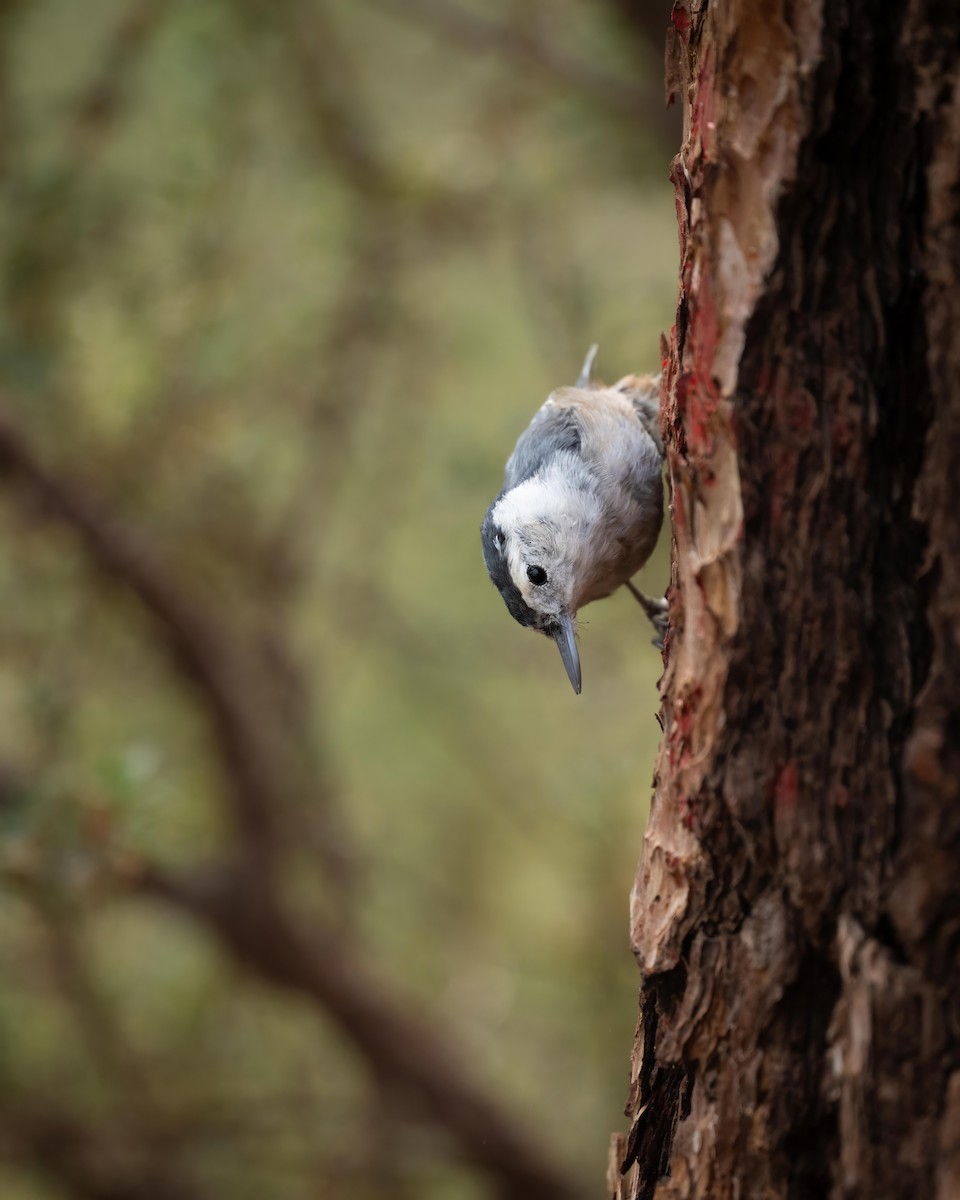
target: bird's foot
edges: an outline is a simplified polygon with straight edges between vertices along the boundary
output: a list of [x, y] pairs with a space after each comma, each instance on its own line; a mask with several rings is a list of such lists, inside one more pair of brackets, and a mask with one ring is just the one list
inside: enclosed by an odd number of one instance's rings
[[639, 591], [631, 582], [627, 581], [626, 586], [642, 607], [646, 615], [656, 630], [656, 635], [651, 643], [659, 650], [663, 650], [663, 640], [667, 629], [668, 619], [668, 602], [666, 597], [656, 598], [650, 598]]

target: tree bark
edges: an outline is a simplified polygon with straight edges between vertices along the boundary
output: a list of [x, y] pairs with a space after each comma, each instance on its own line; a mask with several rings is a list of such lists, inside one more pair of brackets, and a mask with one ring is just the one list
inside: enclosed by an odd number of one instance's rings
[[665, 355], [662, 412], [673, 502], [673, 574], [655, 794], [632, 903], [632, 941], [643, 975], [626, 1135], [614, 1138], [609, 1189], [616, 1197], [932, 1197], [960, 1197], [960, 278], [960, 6], [953, 0], [700, 0], [674, 3], [675, 89], [684, 101], [684, 143], [674, 167], [681, 252], [679, 311]]

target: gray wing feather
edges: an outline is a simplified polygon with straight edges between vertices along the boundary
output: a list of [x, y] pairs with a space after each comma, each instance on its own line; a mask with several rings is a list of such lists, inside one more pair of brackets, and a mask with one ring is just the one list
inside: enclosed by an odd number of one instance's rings
[[576, 410], [547, 402], [537, 413], [530, 425], [520, 437], [512, 454], [506, 465], [504, 491], [508, 491], [533, 476], [547, 461], [562, 451], [579, 452], [581, 447], [582, 431]]
[[663, 447], [660, 429], [659, 404], [660, 376], [647, 375], [643, 376], [631, 375], [625, 377], [615, 385], [616, 389], [628, 396], [633, 405], [641, 424], [650, 436], [662, 458]]
[[[580, 408], [594, 403], [597, 392], [578, 388], [559, 388], [538, 411], [528, 427], [520, 437], [507, 464], [503, 492], [508, 491], [535, 475], [545, 463], [563, 451], [579, 454], [582, 448], [584, 430]], [[651, 439], [657, 455], [651, 455], [651, 472], [658, 480], [663, 453], [659, 421], [659, 377], [630, 375], [623, 378], [615, 387], [630, 399], [639, 422]]]

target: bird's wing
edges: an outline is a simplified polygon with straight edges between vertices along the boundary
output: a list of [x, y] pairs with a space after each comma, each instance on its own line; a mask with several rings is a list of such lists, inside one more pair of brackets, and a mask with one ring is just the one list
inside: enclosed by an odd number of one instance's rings
[[557, 388], [538, 411], [528, 427], [520, 437], [506, 467], [504, 491], [508, 491], [532, 476], [558, 452], [587, 453], [585, 442], [595, 448], [599, 433], [601, 446], [609, 433], [607, 423], [600, 414], [609, 411], [610, 392], [619, 392], [629, 399], [639, 423], [654, 445], [644, 459], [650, 458], [650, 472], [659, 473], [663, 452], [659, 421], [659, 376], [630, 375], [623, 378], [612, 389], [567, 387]]
[[664, 454], [660, 428], [659, 409], [660, 375], [627, 375], [614, 385], [614, 389], [626, 395], [632, 402], [639, 420], [656, 445], [661, 456]]
[[581, 432], [579, 453], [597, 480], [627, 488], [644, 511], [657, 512], [661, 506], [663, 449], [659, 425], [659, 380], [654, 376], [627, 376], [614, 387], [594, 390], [562, 388], [553, 393], [548, 404], [552, 403], [555, 409], [572, 414]]
[[[504, 491], [508, 491], [535, 474], [545, 462], [561, 451], [580, 452], [583, 431], [578, 408], [575, 403], [567, 403], [555, 393], [541, 406], [528, 427], [520, 437], [506, 467]], [[575, 393], [578, 389], [567, 388], [560, 392]]]

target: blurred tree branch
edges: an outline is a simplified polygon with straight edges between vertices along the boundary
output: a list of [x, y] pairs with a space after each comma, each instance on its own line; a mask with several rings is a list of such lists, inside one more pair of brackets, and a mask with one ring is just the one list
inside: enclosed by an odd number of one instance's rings
[[279, 34], [291, 69], [285, 80], [294, 90], [298, 115], [319, 161], [334, 165], [341, 181], [354, 196], [380, 206], [368, 212], [370, 217], [396, 227], [412, 214], [414, 222], [429, 225], [434, 234], [453, 227], [459, 233], [488, 221], [485, 202], [490, 202], [490, 194], [480, 195], [474, 187], [463, 188], [449, 179], [413, 169], [385, 150], [379, 128], [358, 82], [350, 50], [325, 5], [296, 0], [281, 6], [266, 0], [241, 0], [240, 10], [252, 23], [264, 23]]
[[124, 92], [144, 50], [171, 6], [172, 0], [137, 0], [122, 15], [105, 49], [100, 68], [91, 85], [82, 93], [74, 110], [72, 123], [74, 132], [81, 135], [85, 141], [76, 145], [77, 154], [88, 154], [121, 113]]
[[496, 1177], [501, 1196], [517, 1200], [560, 1200], [580, 1194], [564, 1174], [525, 1137], [512, 1118], [478, 1086], [433, 1022], [428, 1025], [402, 1009], [358, 952], [329, 928], [311, 917], [308, 929], [287, 910], [273, 882], [244, 867], [212, 866], [187, 878], [144, 866], [132, 885], [143, 894], [172, 904], [205, 924], [242, 966], [277, 987], [295, 991], [314, 1001], [344, 1031], [373, 1074], [415, 1096], [437, 1124], [451, 1135], [465, 1157]]
[[608, 0], [609, 7], [650, 51], [658, 62], [663, 58], [670, 19], [670, 4], [665, 0], [661, 3], [650, 0]]
[[312, 462], [295, 487], [260, 555], [259, 574], [264, 581], [297, 582], [302, 577], [303, 539], [314, 528], [313, 517], [321, 505], [329, 515], [350, 460], [348, 449], [349, 438], [370, 397], [379, 349], [387, 342], [400, 317], [399, 291], [401, 264], [399, 234], [381, 203], [361, 201], [359, 212], [353, 217], [347, 245], [348, 259], [338, 293], [338, 301], [315, 357], [306, 366], [308, 399], [305, 406], [304, 436], [323, 441], [326, 469], [319, 473]]
[[321, 6], [300, 1], [286, 6], [274, 16], [284, 37], [285, 48], [294, 67], [298, 95], [308, 127], [321, 154], [336, 165], [341, 176], [353, 191], [371, 198], [390, 201], [403, 191], [402, 175], [398, 168], [387, 156], [355, 82], [355, 70], [335, 24]]
[[75, 1015], [77, 1026], [92, 1061], [97, 1065], [103, 1078], [112, 1081], [121, 1096], [124, 1122], [148, 1130], [155, 1115], [148, 1079], [124, 1038], [116, 1014], [93, 978], [78, 942], [77, 911], [74, 906], [69, 910], [52, 889], [25, 885], [21, 879], [20, 893], [28, 898], [43, 923], [47, 937], [48, 954], [56, 981], [64, 1000]]
[[76, 908], [67, 909], [55, 887], [32, 876], [4, 870], [4, 881], [13, 883], [39, 916], [46, 934], [48, 957], [60, 992], [74, 1016], [89, 1055], [113, 1093], [109, 1114], [96, 1121], [85, 1121], [63, 1109], [50, 1095], [22, 1096], [10, 1089], [0, 1104], [0, 1148], [8, 1159], [31, 1162], [83, 1200], [200, 1200], [203, 1194], [179, 1174], [173, 1147], [164, 1136], [166, 1123], [153, 1104], [146, 1076], [126, 1044], [114, 1015], [95, 983], [77, 943]]
[[108, 1122], [98, 1124], [66, 1112], [51, 1098], [18, 1103], [7, 1097], [0, 1102], [0, 1150], [8, 1160], [25, 1165], [35, 1165], [41, 1173], [54, 1180], [79, 1200], [203, 1200], [206, 1194], [172, 1170], [168, 1151], [131, 1142]]
[[495, 51], [536, 76], [547, 85], [573, 91], [617, 119], [635, 123], [656, 102], [662, 107], [659, 86], [655, 89], [597, 71], [586, 61], [574, 58], [553, 42], [543, 24], [533, 33], [525, 22], [505, 22], [481, 16], [447, 0], [367, 0], [367, 3], [403, 19], [413, 20], [472, 50], [483, 49]]
[[[379, 971], [373, 945], [410, 938], [408, 915], [358, 943], [343, 927], [357, 917], [375, 919], [392, 874], [439, 878], [423, 907], [449, 895], [451, 909], [486, 903], [442, 857], [420, 849], [409, 837], [367, 847], [373, 861], [387, 864], [368, 897], [358, 892], [357, 863], [338, 823], [341, 794], [310, 712], [311, 681], [290, 630], [303, 629], [308, 639], [324, 621], [348, 641], [345, 672], [361, 695], [365, 675], [387, 657], [387, 692], [402, 666], [412, 718], [428, 728], [469, 784], [464, 804], [482, 807], [484, 790], [515, 795], [493, 815], [494, 834], [518, 825], [535, 837], [543, 828], [536, 783], [519, 776], [507, 710], [491, 712], [481, 692], [460, 694], [437, 629], [392, 611], [390, 578], [378, 570], [419, 498], [430, 438], [418, 436], [458, 333], [429, 322], [443, 290], [423, 298], [474, 235], [490, 234], [481, 255], [513, 220], [513, 193], [482, 161], [527, 154], [515, 96], [528, 105], [534, 128], [547, 86], [628, 138], [660, 98], [586, 63], [556, 41], [548, 1], [511, 21], [432, 1], [373, 0], [388, 16], [354, 15], [326, 0], [233, 0], [195, 18], [196, 6], [123, 0], [91, 35], [93, 77], [50, 117], [20, 79], [16, 96], [27, 119], [54, 123], [51, 154], [32, 158], [12, 133], [3, 149], [11, 330], [0, 339], [24, 365], [22, 394], [8, 396], [24, 427], [3, 418], [0, 397], [0, 472], [29, 525], [39, 516], [61, 522], [79, 539], [86, 567], [124, 592], [104, 616], [99, 590], [73, 596], [73, 556], [14, 546], [15, 566], [52, 565], [42, 601], [62, 624], [51, 639], [46, 608], [10, 625], [27, 650], [16, 672], [54, 694], [52, 706], [71, 715], [58, 746], [28, 741], [40, 784], [53, 793], [61, 772], [89, 772], [83, 785], [106, 816], [107, 832], [91, 846], [82, 825], [62, 838], [86, 860], [99, 861], [116, 822], [161, 830], [161, 841], [179, 817], [158, 813], [182, 769], [196, 766], [192, 722], [181, 722], [181, 698], [153, 685], [151, 656], [131, 647], [123, 616], [185, 689], [211, 735], [204, 749], [220, 769], [221, 803], [235, 840], [196, 874], [141, 864], [120, 848], [111, 882], [182, 915], [235, 961], [243, 977], [213, 971], [217, 1002], [228, 997], [243, 1017], [224, 1036], [263, 1014], [263, 984], [295, 994], [310, 1015], [328, 1018], [372, 1078], [374, 1104], [350, 1113], [352, 1078], [348, 1069], [322, 1077], [334, 1115], [290, 1102], [290, 1075], [315, 1065], [307, 1054], [290, 1070], [275, 1045], [253, 1048], [278, 1069], [249, 1074], [279, 1147], [268, 1149], [236, 1095], [221, 1087], [229, 1119], [211, 1120], [190, 1081], [193, 1054], [213, 1065], [200, 1090], [216, 1090], [220, 1030], [167, 1014], [141, 1043], [140, 1019], [151, 1008], [135, 990], [113, 995], [113, 967], [98, 958], [111, 922], [86, 928], [52, 914], [45, 992], [60, 991], [96, 1076], [91, 1090], [124, 1103], [146, 1083], [141, 1111], [118, 1109], [116, 1122], [85, 1109], [83, 1097], [41, 1093], [10, 1110], [21, 1161], [33, 1157], [62, 1187], [91, 1200], [200, 1200], [190, 1183], [152, 1165], [168, 1151], [204, 1172], [213, 1160], [250, 1162], [267, 1172], [287, 1171], [292, 1156], [307, 1187], [336, 1190], [338, 1170], [359, 1198], [418, 1185], [418, 1171], [450, 1170], [438, 1160], [434, 1130], [455, 1152], [486, 1170], [492, 1191], [509, 1198], [572, 1196], [576, 1189], [554, 1153], [537, 1148], [468, 1062], [458, 1062], [429, 1013], [414, 1012]], [[384, 83], [368, 71], [365, 31], [400, 38], [394, 19], [418, 22], [442, 35], [431, 49], [433, 64], [452, 73], [469, 135], [449, 153], [430, 118], [421, 156], [382, 117]], [[540, 329], [558, 344], [576, 326], [578, 296], [546, 241], [520, 247], [533, 256], [524, 284], [547, 298]], [[278, 257], [314, 239], [320, 287], [295, 279], [293, 320], [279, 294], [260, 338], [262, 265], [285, 279], [288, 265]], [[495, 139], [455, 74], [478, 51], [494, 69]], [[311, 594], [294, 594], [318, 558], [317, 515], [364, 548], [347, 573], [325, 548]], [[108, 775], [133, 760], [143, 725], [169, 758], [168, 776]], [[372, 426], [370, 506], [357, 506], [350, 476]], [[448, 1001], [470, 1023], [454, 953]], [[151, 722], [170, 720], [183, 757], [170, 755]], [[119, 611], [121, 630], [102, 648], [88, 636]], [[231, 64], [198, 84], [195, 66], [210, 53]], [[150, 662], [150, 677], [127, 682], [125, 654]], [[155, 92], [193, 72], [175, 105]], [[217, 136], [183, 139], [185, 123], [206, 121]], [[466, 926], [446, 917], [442, 954]], [[106, 680], [105, 700], [87, 703], [86, 685]], [[33, 839], [37, 808], [13, 814]], [[50, 889], [70, 880], [59, 859], [50, 867]], [[269, 1020], [285, 1018], [283, 997], [271, 997]], [[404, 820], [419, 839], [425, 806]], [[0, 18], [29, 6], [0, 0]], [[379, 497], [387, 496], [393, 522], [380, 520]], [[139, 71], [159, 30], [164, 44]], [[537, 205], [519, 206], [536, 232]], [[208, 593], [195, 576], [228, 582]], [[256, 24], [234, 36], [237, 13]], [[38, 820], [59, 819], [75, 797]], [[292, 453], [283, 436], [311, 442]], [[224, 124], [238, 136], [225, 150]]]
[[[269, 870], [280, 846], [283, 816], [291, 810], [291, 801], [311, 797], [311, 812], [325, 811], [331, 799], [322, 777], [317, 778], [314, 761], [303, 761], [309, 738], [298, 722], [297, 693], [278, 687], [276, 673], [265, 671], [260, 643], [251, 642], [225, 622], [221, 613], [208, 613], [156, 557], [147, 543], [86, 494], [82, 487], [44, 467], [26, 437], [0, 416], [0, 471], [24, 486], [45, 511], [66, 523], [81, 537], [89, 559], [101, 573], [131, 589], [157, 624], [171, 659], [194, 690], [209, 721], [220, 763], [230, 784], [228, 810], [240, 835], [243, 852], [264, 871]], [[328, 831], [319, 844], [333, 881], [343, 881], [347, 863], [339, 840]], [[292, 659], [284, 653], [281, 661], [293, 672]]]
[[298, 118], [318, 162], [332, 165], [350, 196], [346, 262], [336, 305], [318, 353], [309, 388], [312, 397], [306, 411], [311, 434], [324, 436], [326, 471], [309, 470], [291, 496], [262, 555], [265, 577], [296, 581], [302, 556], [299, 540], [313, 526], [310, 519], [321, 502], [330, 516], [348, 459], [345, 446], [370, 393], [379, 349], [404, 319], [400, 302], [405, 237], [412, 232], [426, 231], [433, 243], [446, 231], [462, 236], [465, 229], [481, 227], [489, 220], [489, 198], [444, 179], [422, 176], [405, 169], [385, 151], [375, 117], [358, 79], [351, 53], [325, 6], [299, 1], [281, 7], [262, 0], [244, 0], [241, 11], [251, 22], [264, 23], [278, 32], [292, 67], [288, 80]]
[[285, 755], [297, 751], [270, 729], [269, 706], [249, 668], [241, 643], [231, 637], [222, 621], [207, 613], [152, 556], [147, 545], [73, 482], [43, 466], [25, 436], [7, 420], [0, 420], [0, 472], [79, 536], [91, 564], [102, 574], [127, 586], [151, 614], [175, 662], [190, 681], [210, 717], [219, 758], [230, 781], [227, 800], [241, 834], [243, 854], [239, 861], [213, 865], [192, 876], [175, 875], [147, 865], [133, 873], [136, 890], [180, 908], [206, 926], [245, 969], [276, 986], [299, 992], [314, 1002], [344, 1031], [373, 1072], [416, 1096], [437, 1125], [449, 1132], [464, 1155], [496, 1177], [502, 1195], [520, 1200], [557, 1200], [578, 1195], [576, 1189], [458, 1063], [452, 1049], [434, 1028], [403, 1011], [352, 944], [315, 917], [299, 918], [290, 914], [283, 896], [279, 867], [283, 850], [275, 820], [286, 804], [291, 771]]
[[[56, 168], [30, 179], [25, 188], [22, 179], [10, 198], [15, 220], [14, 228], [7, 233], [6, 289], [9, 293], [6, 316], [14, 333], [24, 345], [44, 345], [52, 339], [53, 317], [60, 299], [58, 285], [67, 276], [85, 242], [78, 234], [76, 191], [121, 115], [128, 84], [173, 0], [135, 0], [124, 12], [108, 40], [95, 78], [78, 96], [63, 122], [64, 138]], [[5, 136], [0, 165], [8, 175], [16, 158], [18, 133], [15, 117], [7, 105], [0, 123]], [[8, 11], [0, 11], [0, 33], [7, 42], [18, 17], [30, 6], [16, 4]]]

